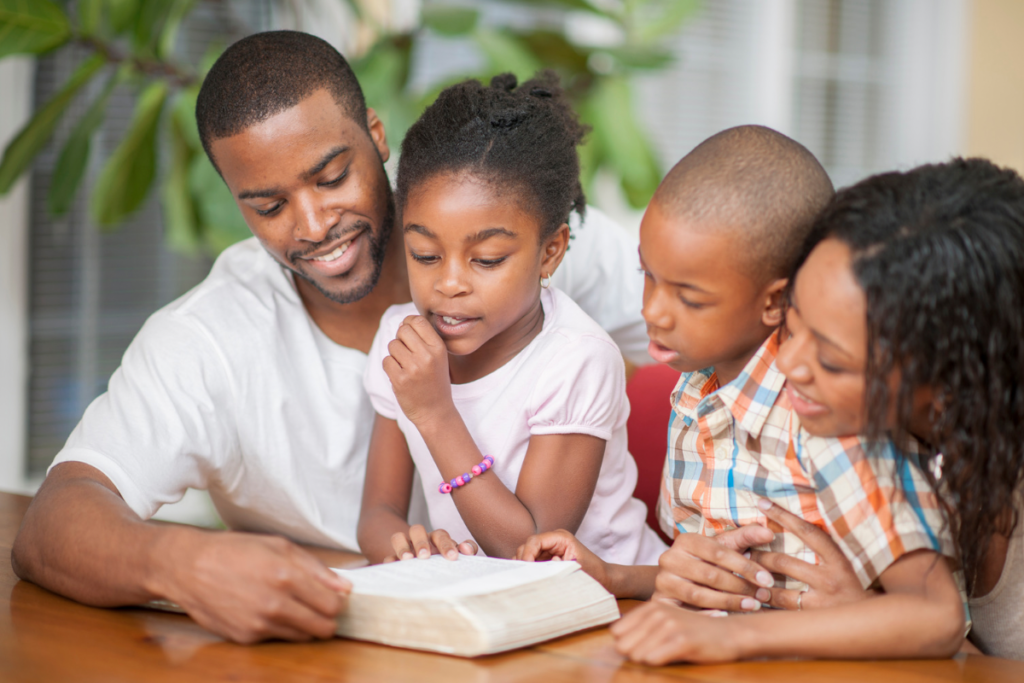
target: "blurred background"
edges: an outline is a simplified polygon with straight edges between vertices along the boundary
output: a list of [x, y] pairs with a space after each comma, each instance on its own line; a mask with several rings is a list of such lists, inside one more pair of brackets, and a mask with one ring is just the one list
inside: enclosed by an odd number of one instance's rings
[[[201, 76], [225, 46], [249, 33], [278, 28], [305, 30], [331, 42], [353, 63], [370, 105], [382, 116], [394, 151], [406, 129], [442, 87], [459, 80], [510, 71], [525, 79], [541, 66], [558, 70], [582, 118], [594, 128], [581, 152], [588, 199], [635, 233], [644, 207], [662, 174], [702, 139], [726, 127], [748, 123], [768, 124], [807, 145], [824, 164], [838, 188], [875, 172], [963, 155], [981, 155], [1024, 171], [1024, 3], [1019, 0], [130, 0], [0, 0], [0, 206], [0, 490], [32, 492], [91, 400], [104, 390], [126, 347], [149, 314], [201, 281], [220, 250], [249, 234], [226, 189], [200, 151], [192, 111]], [[204, 514], [201, 501], [165, 516], [196, 520]]]

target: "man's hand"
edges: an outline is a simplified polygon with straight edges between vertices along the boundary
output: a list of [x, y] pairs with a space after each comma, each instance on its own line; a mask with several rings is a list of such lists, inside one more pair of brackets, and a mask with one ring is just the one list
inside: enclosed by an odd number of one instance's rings
[[802, 582], [809, 587], [801, 598], [798, 590], [773, 588], [769, 604], [774, 607], [791, 610], [822, 608], [860, 601], [873, 595], [874, 591], [865, 591], [849, 560], [828, 534], [817, 526], [790, 513], [766, 499], [762, 499], [757, 505], [767, 517], [798, 537], [817, 554], [820, 563], [815, 565], [785, 554], [765, 551], [751, 551], [751, 560], [775, 573], [785, 575]]
[[351, 585], [310, 554], [285, 538], [234, 532], [198, 532], [183, 527], [168, 547], [167, 562], [171, 572], [164, 586], [159, 578], [152, 591], [178, 604], [201, 626], [235, 642], [250, 643], [268, 639], [299, 641], [333, 637], [335, 629], [335, 619], [346, 607]]
[[613, 587], [609, 585], [608, 565], [591, 551], [572, 534], [564, 529], [530, 536], [516, 551], [515, 559], [529, 562], [550, 561], [577, 561], [581, 566], [583, 571], [600, 583], [605, 589], [614, 593]]
[[658, 666], [680, 661], [707, 663], [734, 661], [742, 657], [737, 634], [747, 617], [733, 617], [715, 618], [661, 602], [654, 601], [636, 608], [610, 627], [618, 651], [633, 661], [648, 665]]
[[456, 544], [447, 531], [440, 529], [428, 533], [423, 525], [416, 524], [410, 527], [407, 533], [397, 532], [390, 538], [394, 554], [384, 559], [384, 563], [417, 558], [422, 559], [428, 559], [435, 554], [440, 554], [449, 560], [457, 560], [459, 555], [476, 555], [478, 548], [477, 544], [471, 540]]
[[443, 341], [426, 319], [419, 315], [406, 317], [393, 340], [388, 345], [389, 356], [383, 360], [383, 368], [390, 380], [400, 407], [409, 420], [418, 425], [441, 412], [455, 409], [452, 401], [447, 349]]
[[741, 554], [750, 547], [770, 542], [775, 535], [767, 528], [757, 525], [750, 525], [722, 533], [712, 538], [692, 533], [678, 535], [669, 550], [663, 553], [659, 561], [660, 570], [655, 581], [656, 591], [652, 599], [687, 605], [703, 609], [738, 611], [754, 611], [770, 600], [774, 579], [766, 568]]

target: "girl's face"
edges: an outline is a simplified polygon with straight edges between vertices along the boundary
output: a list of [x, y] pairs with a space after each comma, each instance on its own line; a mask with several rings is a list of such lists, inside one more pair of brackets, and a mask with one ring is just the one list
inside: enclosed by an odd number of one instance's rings
[[486, 346], [499, 356], [525, 339], [526, 344], [536, 334], [543, 319], [539, 296], [541, 277], [553, 275], [568, 245], [568, 225], [564, 225], [541, 245], [539, 218], [523, 209], [516, 190], [501, 192], [467, 172], [435, 175], [409, 193], [401, 213], [412, 298], [417, 308], [440, 335], [452, 356], [467, 356]]
[[786, 390], [803, 426], [813, 435], [830, 437], [863, 433], [865, 424], [864, 405], [866, 353], [867, 349], [866, 298], [851, 269], [850, 249], [839, 240], [829, 239], [819, 243], [796, 276], [785, 324], [791, 335], [782, 345], [777, 360], [778, 367], [787, 377]]

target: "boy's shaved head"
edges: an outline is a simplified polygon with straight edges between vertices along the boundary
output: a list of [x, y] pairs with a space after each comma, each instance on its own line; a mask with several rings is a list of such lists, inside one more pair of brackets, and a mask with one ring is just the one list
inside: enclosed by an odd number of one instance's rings
[[705, 140], [675, 165], [661, 183], [652, 201], [671, 220], [685, 221], [692, 226], [735, 234], [741, 241], [754, 280], [767, 280], [788, 276], [799, 255], [802, 244], [815, 218], [833, 196], [834, 189], [827, 173], [818, 161], [805, 147], [788, 137], [767, 127], [748, 125], [725, 130]]

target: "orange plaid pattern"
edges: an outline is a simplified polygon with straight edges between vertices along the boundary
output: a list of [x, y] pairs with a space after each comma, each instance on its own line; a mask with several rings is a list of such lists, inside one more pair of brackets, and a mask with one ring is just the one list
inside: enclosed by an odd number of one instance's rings
[[[671, 398], [673, 409], [659, 510], [662, 527], [668, 534], [699, 533], [709, 536], [749, 523], [768, 525], [777, 533], [769, 548], [816, 564], [818, 557], [798, 537], [769, 522], [755, 504], [764, 497], [828, 532], [850, 560], [865, 588], [869, 587], [890, 564], [909, 551], [925, 548], [953, 555], [952, 538], [937, 499], [919, 467], [919, 444], [868, 443], [857, 437], [817, 438], [802, 430], [783, 388], [785, 379], [774, 363], [779, 347], [778, 335], [771, 335], [735, 380], [721, 388], [712, 369], [682, 375]], [[788, 578], [781, 586], [804, 589], [803, 584]]]

